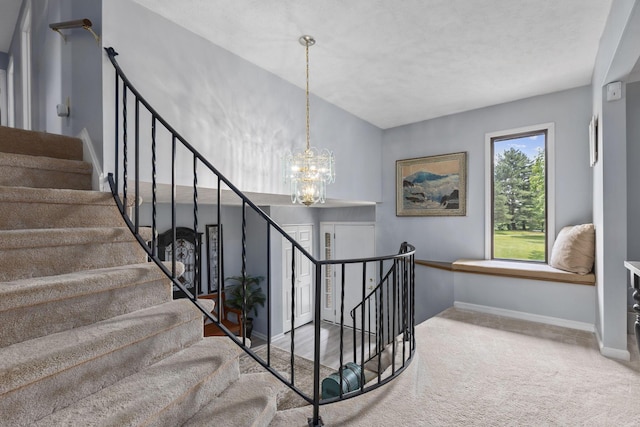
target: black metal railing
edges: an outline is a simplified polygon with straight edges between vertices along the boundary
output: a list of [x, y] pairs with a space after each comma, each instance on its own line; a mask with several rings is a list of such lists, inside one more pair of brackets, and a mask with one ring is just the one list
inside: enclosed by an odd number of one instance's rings
[[[322, 425], [319, 406], [356, 396], [374, 389], [393, 379], [409, 365], [415, 350], [414, 329], [415, 297], [414, 248], [405, 242], [398, 254], [364, 259], [334, 260], [317, 260], [227, 179], [168, 123], [157, 112], [132, 85], [123, 72], [115, 58], [117, 54], [113, 48], [105, 48], [106, 52], [115, 69], [115, 164], [108, 178], [114, 198], [125, 221], [150, 258], [171, 279], [175, 289], [195, 304], [204, 315], [251, 357], [313, 407], [313, 415], [308, 424], [315, 426]], [[202, 217], [213, 218], [219, 230], [225, 223], [225, 236], [234, 235], [234, 242], [239, 242], [240, 277], [248, 278], [248, 249], [259, 253], [266, 262], [265, 287], [266, 354], [251, 350], [244, 326], [240, 336], [234, 335], [217, 316], [198, 302], [198, 295], [203, 292], [201, 283], [197, 281], [190, 286], [184, 284], [174, 255], [166, 264], [158, 250], [158, 229], [160, 222], [168, 224], [172, 248], [176, 250], [177, 230], [187, 226], [193, 227], [193, 277], [200, 278], [200, 239], [198, 230], [202, 228]], [[296, 261], [309, 263], [315, 288], [313, 306], [314, 355], [311, 388], [302, 385], [296, 353], [296, 310], [299, 304], [293, 296], [283, 315], [291, 320], [289, 367], [277, 370], [272, 362], [273, 342], [272, 329], [273, 302], [281, 296], [275, 294], [271, 268], [272, 258], [272, 242], [279, 238], [291, 247], [290, 295], [296, 295], [297, 268]], [[341, 389], [337, 395], [323, 396], [321, 392], [321, 350], [322, 304], [331, 302], [338, 314], [340, 356], [337, 371]], [[322, 284], [327, 275], [340, 272], [329, 279], [339, 281], [340, 295], [337, 302], [322, 300]], [[345, 390], [341, 387], [348, 363], [360, 369], [358, 388]], [[356, 289], [361, 296], [353, 307], [345, 306], [345, 289]], [[219, 258], [229, 259], [221, 233], [216, 243]], [[346, 283], [346, 276], [355, 270], [362, 274], [360, 283]], [[241, 210], [241, 215], [223, 213], [222, 204], [230, 204]], [[171, 189], [168, 203], [159, 202], [159, 191]], [[144, 223], [151, 228], [151, 240], [147, 241], [140, 233]], [[242, 318], [248, 317], [247, 297], [243, 288]], [[140, 200], [144, 192], [151, 201], [141, 213]], [[375, 284], [367, 283], [367, 272], [378, 272]], [[391, 356], [390, 368], [382, 365], [385, 352]], [[222, 292], [217, 292], [216, 307], [222, 307]], [[157, 170], [171, 171], [158, 179]], [[352, 331], [352, 343], [347, 343], [347, 332]], [[188, 216], [183, 205], [191, 205]], [[218, 283], [222, 290], [224, 284], [220, 275]], [[248, 234], [250, 212], [252, 233]]]

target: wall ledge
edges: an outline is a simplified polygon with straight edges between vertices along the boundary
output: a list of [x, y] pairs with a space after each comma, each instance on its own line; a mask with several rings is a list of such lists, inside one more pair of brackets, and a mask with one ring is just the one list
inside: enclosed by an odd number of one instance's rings
[[595, 285], [596, 276], [592, 273], [584, 275], [577, 274], [557, 269], [552, 267], [547, 264], [527, 262], [523, 262], [500, 260], [485, 260], [462, 259], [452, 262], [446, 262], [427, 260], [417, 260], [414, 262], [418, 265], [450, 271], [492, 275], [526, 279], [559, 282], [572, 284], [589, 285]]
[[492, 275], [546, 281], [560, 282], [572, 284], [591, 285], [595, 285], [595, 276], [593, 273], [582, 275], [568, 272], [551, 267], [547, 264], [498, 260], [481, 260], [461, 259], [452, 263], [452, 270], [456, 272], [461, 272]]

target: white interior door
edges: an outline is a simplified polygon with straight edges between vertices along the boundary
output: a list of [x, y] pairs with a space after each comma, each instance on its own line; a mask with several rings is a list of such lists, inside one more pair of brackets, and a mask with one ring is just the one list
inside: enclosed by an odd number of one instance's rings
[[[335, 223], [331, 224], [322, 224], [321, 231], [323, 250], [323, 259], [344, 259], [365, 258], [375, 256], [375, 225], [367, 223]], [[338, 266], [327, 266], [323, 272], [323, 289], [322, 318], [331, 322], [340, 323], [342, 315], [342, 268]], [[350, 313], [363, 299], [363, 263], [345, 265], [344, 274], [344, 326], [354, 326]], [[364, 290], [366, 295], [376, 286], [376, 263], [367, 263], [364, 278]], [[356, 325], [357, 329], [361, 327], [360, 319], [358, 314]]]
[[[314, 292], [312, 263], [296, 249], [295, 252], [291, 243], [284, 238], [282, 251], [283, 255], [283, 293], [284, 315], [284, 332], [291, 330], [292, 324], [291, 308], [292, 302], [292, 289], [295, 300], [294, 325], [296, 328], [313, 320], [313, 300]], [[311, 225], [300, 225], [296, 226], [287, 226], [282, 228], [301, 245], [306, 251], [312, 254], [313, 242], [313, 229]], [[292, 287], [292, 262], [295, 255], [295, 277], [294, 286]]]

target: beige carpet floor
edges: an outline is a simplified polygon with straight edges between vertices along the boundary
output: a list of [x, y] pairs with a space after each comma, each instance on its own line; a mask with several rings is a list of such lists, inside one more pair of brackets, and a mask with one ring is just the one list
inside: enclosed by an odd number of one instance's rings
[[[595, 336], [590, 333], [460, 310], [451, 308], [416, 327], [417, 349], [413, 363], [401, 376], [386, 386], [360, 397], [319, 408], [325, 425], [340, 426], [622, 426], [640, 426], [640, 364], [634, 342], [630, 340], [631, 362], [623, 362], [605, 358], [600, 354]], [[304, 426], [311, 410], [307, 407], [279, 412], [270, 426]]]
[[[305, 358], [295, 355], [294, 372], [295, 386], [310, 396], [313, 394], [313, 362]], [[308, 405], [308, 402], [302, 398], [294, 391], [284, 385], [277, 399], [277, 406], [278, 410], [282, 410], [300, 407]], [[290, 372], [291, 368], [290, 353], [273, 346], [271, 348], [271, 365], [286, 378], [290, 380]], [[264, 368], [249, 356], [243, 353], [240, 357], [240, 370], [241, 374], [261, 372], [265, 372]], [[266, 345], [262, 345], [258, 349], [253, 351], [259, 356], [266, 361], [267, 357], [267, 349]], [[320, 379], [324, 378], [330, 375], [335, 370], [321, 365], [320, 370]]]

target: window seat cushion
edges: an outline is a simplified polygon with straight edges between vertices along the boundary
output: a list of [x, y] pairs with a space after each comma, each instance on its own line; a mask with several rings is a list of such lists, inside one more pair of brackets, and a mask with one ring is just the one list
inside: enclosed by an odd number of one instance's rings
[[554, 268], [547, 264], [496, 260], [483, 260], [461, 259], [452, 263], [452, 270], [454, 271], [501, 276], [538, 280], [561, 282], [576, 284], [595, 285], [595, 275], [592, 273], [582, 275]]

